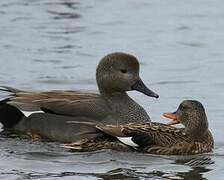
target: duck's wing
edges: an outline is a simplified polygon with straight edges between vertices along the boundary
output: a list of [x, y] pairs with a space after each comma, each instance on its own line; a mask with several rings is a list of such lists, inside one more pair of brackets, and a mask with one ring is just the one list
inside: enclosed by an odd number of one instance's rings
[[198, 146], [199, 145], [194, 142], [191, 143], [187, 142], [182, 142], [184, 143], [180, 143], [173, 145], [175, 146], [160, 146], [156, 145], [150, 146], [144, 148], [143, 151], [150, 154], [170, 155], [185, 155], [196, 154], [201, 153], [196, 151], [195, 151]]
[[188, 138], [182, 128], [179, 128], [171, 127], [161, 123], [128, 123], [130, 124], [114, 126], [115, 125], [98, 125], [97, 128], [105, 133], [118, 138], [119, 140], [125, 144], [131, 146], [136, 147], [159, 146], [170, 146], [174, 144], [188, 140]]
[[149, 146], [144, 148], [143, 151], [151, 154], [155, 154], [170, 155], [190, 155], [204, 153], [212, 151], [212, 150], [214, 146], [214, 142], [211, 134], [209, 133], [207, 133], [203, 138], [203, 140], [201, 141], [193, 140], [180, 142], [171, 146]]
[[4, 86], [0, 86], [0, 91], [4, 91], [9, 93], [5, 100], [8, 100], [11, 105], [14, 101], [15, 105], [17, 103], [26, 103], [41, 104], [42, 100], [43, 101], [54, 99], [61, 99], [61, 100], [65, 99], [73, 101], [78, 100], [82, 100], [99, 98], [99, 94], [94, 93], [77, 91], [73, 90], [68, 91], [60, 90], [47, 91], [41, 92], [37, 92], [25, 91], [17, 89], [10, 87]]
[[17, 108], [21, 111], [28, 115], [32, 114], [32, 112], [39, 112], [41, 111], [49, 113], [56, 114], [72, 116], [87, 116], [99, 118], [105, 116], [106, 112], [106, 107], [105, 103], [98, 94], [76, 91], [61, 91], [61, 90], [42, 92], [32, 92], [24, 91], [4, 86], [0, 86], [0, 90], [9, 92], [11, 94], [3, 101]]
[[42, 100], [37, 100], [39, 104], [40, 109], [44, 111], [44, 112], [61, 115], [72, 116], [81, 116], [90, 117], [94, 119], [98, 119], [99, 120], [103, 118], [106, 118], [108, 112], [107, 110], [107, 106], [103, 100], [99, 98], [80, 99], [76, 100], [66, 99], [59, 99], [54, 98], [50, 99], [46, 99]]

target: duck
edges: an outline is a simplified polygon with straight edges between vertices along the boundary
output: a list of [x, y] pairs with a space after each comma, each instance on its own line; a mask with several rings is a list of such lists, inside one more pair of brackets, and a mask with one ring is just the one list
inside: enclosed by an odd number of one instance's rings
[[[113, 125], [95, 124], [95, 127], [104, 133], [105, 133], [105, 138], [102, 137], [94, 139], [87, 139], [69, 144], [65, 144], [64, 147], [73, 150], [85, 151], [92, 150], [97, 150], [103, 148], [107, 148], [117, 150], [131, 151], [130, 147], [134, 150], [141, 152], [150, 154], [169, 155], [191, 155], [210, 152], [214, 146], [214, 142], [213, 137], [211, 133], [208, 128], [208, 122], [204, 107], [199, 101], [195, 100], [184, 100], [179, 106], [175, 112], [171, 113], [164, 113], [163, 115], [164, 117], [172, 119], [171, 121], [165, 124], [157, 122], [132, 122], [127, 124], [121, 125]], [[172, 125], [178, 124], [180, 123], [185, 127], [183, 128], [173, 127]], [[94, 125], [94, 124], [89, 123], [89, 126]], [[120, 144], [126, 145], [126, 148]], [[67, 122], [70, 123], [78, 123], [76, 122]]]
[[102, 135], [102, 132], [95, 128], [82, 124], [68, 124], [67, 121], [93, 122], [97, 123], [116, 124], [125, 124], [136, 121], [149, 122], [150, 118], [148, 114], [144, 108], [127, 95], [127, 91], [131, 91], [135, 90], [152, 97], [157, 98], [160, 96], [152, 91], [144, 84], [139, 75], [139, 62], [137, 58], [130, 54], [122, 52], [114, 52], [103, 57], [96, 68], [96, 79], [99, 91], [99, 93], [95, 93], [73, 90], [63, 90], [41, 91], [34, 92], [22, 90], [6, 86], [1, 86], [0, 91], [5, 91], [10, 94], [0, 101], [0, 122], [5, 130], [11, 130], [17, 132], [22, 132], [32, 134], [36, 137], [39, 136], [43, 139], [62, 142], [72, 142], [87, 138], [96, 137]]

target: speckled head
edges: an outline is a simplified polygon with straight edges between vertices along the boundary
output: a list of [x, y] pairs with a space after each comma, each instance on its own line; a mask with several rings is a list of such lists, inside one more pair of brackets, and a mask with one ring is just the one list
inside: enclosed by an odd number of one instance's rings
[[103, 57], [99, 64], [97, 68], [96, 75], [97, 82], [99, 89], [101, 93], [106, 93], [123, 92], [132, 90], [136, 90], [141, 92], [149, 96], [155, 97], [158, 98], [159, 96], [155, 93], [146, 87], [142, 81], [139, 76], [139, 63], [136, 57], [132, 56], [132, 55], [120, 52], [116, 52], [107, 55]]
[[185, 126], [188, 131], [195, 131], [195, 133], [200, 133], [201, 130], [207, 130], [208, 128], [208, 123], [204, 107], [203, 106], [199, 101], [193, 100], [186, 100], [181, 103], [176, 112], [177, 118], [180, 122], [181, 123]]
[[196, 138], [204, 134], [208, 129], [208, 123], [207, 118], [204, 107], [203, 106], [199, 101], [193, 100], [184, 100], [179, 106], [176, 112], [172, 113], [164, 113], [164, 116], [172, 119], [172, 121], [167, 125], [171, 125], [179, 123], [183, 124], [185, 127], [185, 131], [190, 135]]

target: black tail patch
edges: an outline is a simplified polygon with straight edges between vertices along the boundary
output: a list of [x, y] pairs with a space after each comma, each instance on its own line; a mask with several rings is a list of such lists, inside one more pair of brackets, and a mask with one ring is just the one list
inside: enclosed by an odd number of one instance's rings
[[7, 100], [5, 100], [0, 102], [0, 121], [3, 125], [4, 127], [9, 128], [13, 128], [24, 116], [22, 112], [21, 112], [15, 107], [8, 104], [7, 105]]
[[21, 92], [21, 90], [10, 87], [6, 86], [0, 86], [0, 91], [3, 91], [12, 93], [16, 93]]

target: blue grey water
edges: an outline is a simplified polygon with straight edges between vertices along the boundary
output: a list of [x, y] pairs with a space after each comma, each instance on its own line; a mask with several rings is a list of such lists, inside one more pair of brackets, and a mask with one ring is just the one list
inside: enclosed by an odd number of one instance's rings
[[[175, 110], [179, 103], [184, 99], [196, 99], [202, 102], [206, 108], [210, 128], [215, 138], [215, 150], [211, 153], [193, 156], [164, 156], [146, 155], [139, 153], [125, 153], [106, 150], [88, 153], [71, 153], [61, 147], [59, 143], [50, 143], [0, 136], [0, 179], [122, 179], [145, 179], [149, 178], [156, 179], [223, 179], [224, 171], [224, 145], [223, 140], [224, 118], [224, 108], [223, 104], [224, 98], [224, 13], [223, 8], [224, 2], [220, 0], [190, 0], [186, 1], [172, 0], [167, 1], [157, 0], [129, 0], [125, 1], [115, 0], [14, 0], [0, 0], [0, 84], [31, 90], [70, 89], [89, 89], [93, 91], [97, 90], [95, 79], [95, 68], [100, 59], [108, 53], [116, 51], [128, 52], [138, 57], [141, 63], [141, 75], [146, 84], [161, 96], [158, 100], [153, 99], [136, 92], [128, 93], [145, 108], [154, 121], [167, 122], [160, 116], [163, 112]], [[5, 96], [2, 92], [1, 97]]]

